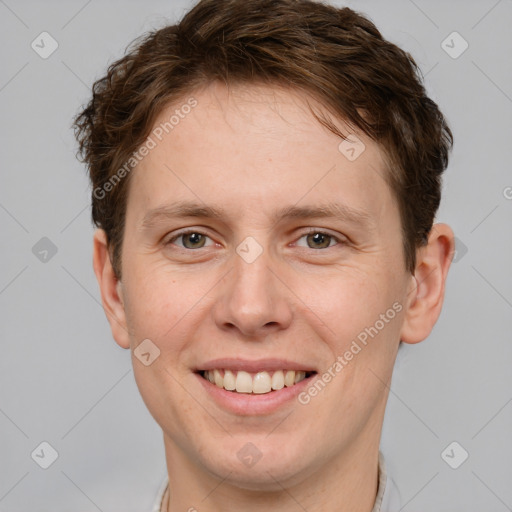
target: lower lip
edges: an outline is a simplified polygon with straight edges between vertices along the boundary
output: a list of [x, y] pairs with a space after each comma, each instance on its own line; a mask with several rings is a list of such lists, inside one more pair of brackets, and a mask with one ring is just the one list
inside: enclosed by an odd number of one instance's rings
[[279, 390], [263, 394], [258, 394], [240, 393], [229, 391], [219, 387], [205, 379], [200, 374], [196, 373], [196, 375], [205, 390], [218, 406], [234, 414], [242, 416], [263, 415], [272, 413], [293, 401], [297, 398], [298, 394], [310, 385], [311, 381], [316, 375], [315, 373], [290, 387], [285, 387]]

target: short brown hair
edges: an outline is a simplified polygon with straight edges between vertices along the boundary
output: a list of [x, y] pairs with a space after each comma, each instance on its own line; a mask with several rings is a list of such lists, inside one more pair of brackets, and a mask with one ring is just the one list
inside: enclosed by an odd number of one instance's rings
[[[196, 89], [217, 80], [230, 84], [260, 83], [286, 86], [305, 92], [341, 119], [360, 129], [380, 145], [388, 163], [386, 179], [396, 197], [401, 217], [405, 266], [413, 274], [416, 263], [416, 249], [425, 244], [440, 202], [442, 173], [448, 164], [448, 154], [453, 142], [451, 131], [436, 104], [427, 97], [417, 66], [410, 55], [384, 39], [374, 24], [365, 17], [348, 8], [337, 8], [310, 0], [202, 0], [189, 11], [180, 22], [149, 33], [133, 42], [125, 56], [110, 65], [106, 75], [94, 83], [92, 99], [74, 120], [75, 134], [79, 143], [79, 157], [87, 163], [92, 187], [92, 218], [95, 225], [105, 230], [116, 276], [121, 277], [120, 258], [130, 174], [114, 186], [106, 187], [147, 137], [158, 114], [167, 106], [188, 96]], [[328, 117], [313, 112], [318, 121], [335, 133], [344, 137]]]

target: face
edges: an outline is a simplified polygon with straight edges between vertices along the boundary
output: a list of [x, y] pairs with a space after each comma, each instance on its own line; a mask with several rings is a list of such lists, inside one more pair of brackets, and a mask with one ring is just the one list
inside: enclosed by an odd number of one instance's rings
[[[253, 85], [228, 89], [219, 84], [212, 84], [192, 95], [198, 103], [169, 130], [135, 169], [131, 178], [122, 255], [122, 280], [118, 288], [128, 335], [116, 334], [117, 343], [131, 347], [136, 381], [149, 411], [163, 429], [167, 454], [207, 473], [246, 488], [265, 489], [275, 487], [275, 482], [299, 482], [321, 468], [335, 467], [341, 456], [377, 448], [390, 378], [414, 279], [405, 269], [400, 219], [395, 197], [383, 177], [386, 173], [382, 150], [362, 133], [356, 133], [366, 148], [355, 160], [361, 144], [353, 152], [314, 118], [300, 92]], [[132, 351], [147, 338], [160, 352], [151, 364], [142, 364]], [[162, 113], [155, 126], [168, 120], [181, 105], [174, 105]], [[346, 135], [355, 132], [339, 121], [338, 125]]]

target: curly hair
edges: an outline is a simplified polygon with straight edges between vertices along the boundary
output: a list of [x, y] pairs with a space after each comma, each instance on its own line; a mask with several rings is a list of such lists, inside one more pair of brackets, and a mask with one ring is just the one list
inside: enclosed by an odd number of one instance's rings
[[[380, 146], [387, 162], [386, 180], [396, 197], [401, 219], [404, 259], [407, 270], [414, 274], [416, 263], [416, 249], [426, 243], [441, 199], [441, 176], [448, 163], [448, 155], [453, 143], [452, 134], [436, 103], [427, 97], [418, 67], [410, 55], [385, 39], [370, 20], [348, 8], [338, 8], [310, 0], [201, 0], [177, 23], [141, 36], [129, 46], [124, 56], [109, 66], [106, 75], [93, 83], [91, 100], [74, 120], [75, 135], [79, 144], [78, 157], [87, 164], [92, 190], [92, 222], [106, 232], [114, 271], [121, 278], [121, 254], [130, 170], [138, 162], [133, 156], [149, 134], [157, 116], [167, 106], [188, 97], [196, 90], [218, 79], [227, 85], [260, 83], [291, 87], [320, 102], [328, 112], [361, 130]], [[326, 115], [312, 112], [317, 120], [340, 137], [345, 137]]]

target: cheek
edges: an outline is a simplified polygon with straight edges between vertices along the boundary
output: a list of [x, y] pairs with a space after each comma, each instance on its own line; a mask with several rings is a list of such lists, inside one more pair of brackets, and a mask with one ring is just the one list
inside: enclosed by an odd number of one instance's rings
[[208, 292], [214, 285], [217, 277], [196, 273], [183, 273], [171, 271], [163, 265], [158, 264], [153, 266], [140, 262], [137, 268], [133, 267], [133, 272], [127, 273], [128, 279], [126, 288], [127, 298], [125, 305], [127, 320], [132, 336], [136, 338], [135, 345], [145, 338], [152, 340], [159, 346], [165, 359], [176, 360], [176, 356], [187, 343], [187, 338], [194, 330], [199, 319], [204, 317], [206, 311], [211, 305], [211, 300], [208, 296]]
[[159, 332], [157, 328], [162, 324], [172, 325], [174, 318], [180, 316], [180, 310], [185, 308], [187, 288], [180, 285], [175, 276], [165, 270], [161, 264], [150, 263], [142, 258], [128, 256], [130, 251], [126, 251], [127, 255], [125, 262], [125, 273], [127, 297], [126, 311], [136, 331], [142, 327], [153, 326], [152, 331], [154, 335]]
[[[145, 366], [134, 358], [133, 363], [135, 380], [141, 396], [148, 410], [158, 424], [166, 427], [166, 432], [171, 434], [174, 440], [180, 439], [182, 443], [186, 443], [185, 438], [199, 434], [193, 430], [207, 431], [207, 419], [198, 414], [198, 405], [184, 390], [187, 384], [182, 375], [178, 375], [165, 359], [166, 354], [162, 353], [151, 365]], [[194, 424], [190, 424], [189, 418], [196, 418]]]
[[330, 338], [334, 337], [338, 344], [343, 345], [356, 336], [367, 327], [374, 324], [393, 304], [399, 296], [397, 286], [393, 282], [393, 277], [383, 271], [379, 272], [377, 266], [369, 266], [366, 270], [347, 268], [341, 268], [334, 271], [328, 278], [324, 277], [319, 280], [312, 276], [297, 281], [297, 295], [300, 299], [305, 314], [309, 317], [316, 318], [316, 323], [324, 323]]
[[132, 349], [135, 349], [144, 339], [148, 339], [152, 341], [159, 347], [161, 347], [162, 334], [171, 328], [176, 322], [173, 318], [180, 313], [169, 308], [172, 297], [168, 286], [162, 286], [162, 283], [152, 283], [145, 280], [137, 280], [133, 274], [126, 280], [125, 287], [125, 309], [126, 321], [132, 342]]

